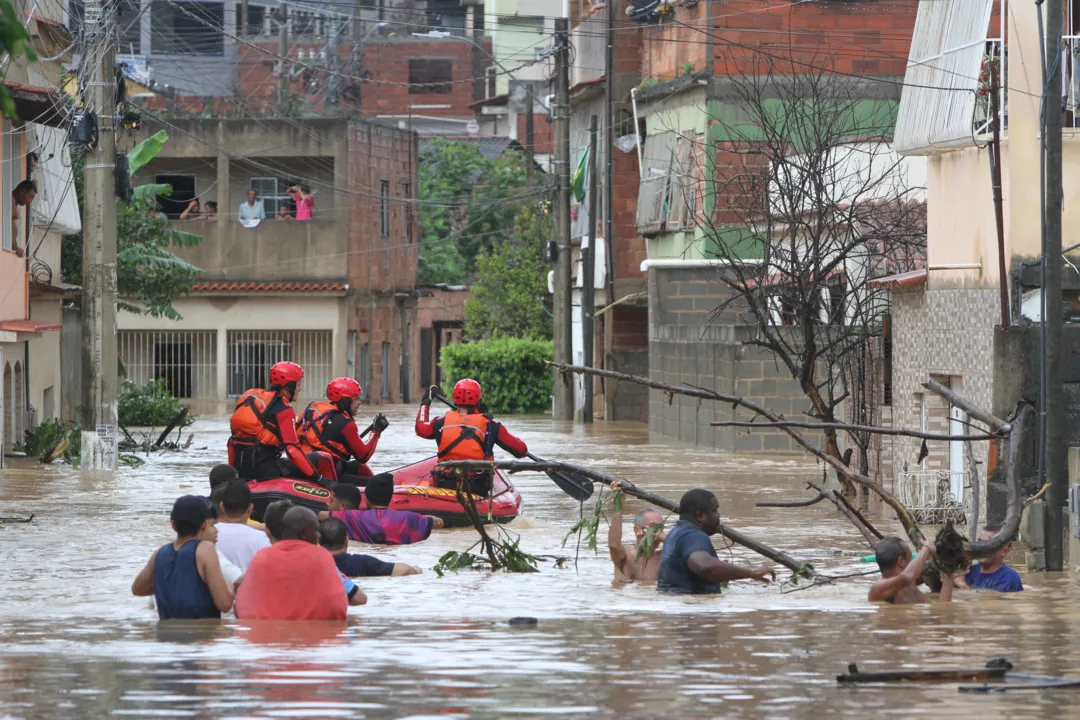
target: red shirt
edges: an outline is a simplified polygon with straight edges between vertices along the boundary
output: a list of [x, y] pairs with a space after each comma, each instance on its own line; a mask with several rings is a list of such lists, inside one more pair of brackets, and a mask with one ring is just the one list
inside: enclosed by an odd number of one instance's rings
[[235, 609], [236, 617], [242, 619], [304, 620], [340, 620], [346, 617], [348, 602], [335, 561], [327, 550], [302, 540], [284, 540], [257, 552], [251, 562], [237, 593]]

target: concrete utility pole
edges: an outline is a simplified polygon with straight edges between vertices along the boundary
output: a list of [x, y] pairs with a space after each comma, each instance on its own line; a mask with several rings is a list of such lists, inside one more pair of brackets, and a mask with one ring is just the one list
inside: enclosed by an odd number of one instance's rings
[[525, 145], [527, 164], [527, 186], [531, 188], [534, 184], [534, 168], [535, 162], [534, 155], [535, 151], [534, 106], [534, 96], [531, 82], [526, 88], [526, 100], [527, 104], [526, 125], [526, 141]]
[[[595, 255], [597, 239], [598, 201], [596, 170], [597, 166], [596, 157], [597, 149], [598, 119], [596, 115], [592, 115], [590, 121], [590, 139], [588, 164], [589, 226], [589, 243], [587, 248], [583, 249], [581, 267], [582, 286], [581, 297], [581, 318], [583, 342], [583, 366], [593, 367], [594, 357], [595, 269]], [[587, 374], [583, 377], [583, 402], [581, 418], [583, 423], [593, 423], [593, 377]]]
[[[556, 362], [572, 363], [572, 288], [570, 213], [570, 159], [569, 44], [567, 19], [558, 17], [555, 21], [554, 58], [555, 63], [553, 122], [555, 152], [553, 162], [557, 182], [556, 199], [555, 238], [557, 249], [557, 258], [554, 269], [554, 358]], [[554, 379], [554, 400], [553, 419], [558, 420], [573, 420], [574, 412], [573, 383], [556, 372]]]
[[[603, 124], [604, 137], [603, 142], [605, 166], [605, 174], [603, 186], [603, 216], [604, 225], [603, 236], [607, 250], [605, 254], [607, 285], [607, 304], [615, 302], [615, 252], [616, 246], [614, 228], [614, 183], [615, 87], [614, 47], [616, 39], [615, 30], [615, 0], [608, 0], [606, 12], [605, 87], [605, 112]], [[613, 325], [615, 313], [613, 309], [603, 319], [604, 351], [600, 366], [608, 369], [608, 356], [611, 352], [614, 339]], [[604, 378], [603, 389], [605, 404], [604, 417], [609, 420], [615, 417], [614, 406], [616, 381]], [[707, 11], [711, 4], [706, 2]]]
[[282, 4], [279, 9], [280, 14], [278, 23], [279, 41], [278, 53], [279, 59], [278, 102], [279, 113], [284, 108], [287, 100], [289, 72], [287, 59], [289, 50], [288, 37], [288, 8]]
[[1062, 0], [1046, 0], [1047, 41], [1046, 46], [1046, 65], [1050, 71], [1044, 90], [1046, 160], [1046, 238], [1044, 302], [1046, 383], [1045, 466], [1047, 481], [1052, 484], [1048, 494], [1046, 522], [1046, 570], [1061, 571], [1064, 566], [1064, 521], [1063, 509], [1067, 502], [1068, 483], [1063, 435], [1064, 425], [1063, 389], [1061, 371], [1062, 329], [1062, 150], [1061, 65], [1059, 44], [1063, 31], [1064, 9]]
[[85, 156], [84, 175], [85, 201], [83, 237], [82, 380], [83, 396], [80, 410], [81, 438], [81, 467], [90, 470], [115, 470], [117, 465], [118, 377], [116, 330], [117, 279], [116, 270], [115, 144], [116, 86], [115, 66], [116, 28], [102, 0], [88, 0], [85, 6], [83, 59], [89, 66], [86, 111], [96, 119], [97, 139]]

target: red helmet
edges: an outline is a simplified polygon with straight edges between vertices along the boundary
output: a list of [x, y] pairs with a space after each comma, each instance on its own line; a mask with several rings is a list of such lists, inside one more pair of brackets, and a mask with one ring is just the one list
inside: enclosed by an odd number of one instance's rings
[[356, 380], [350, 378], [343, 377], [332, 380], [327, 386], [326, 397], [332, 403], [337, 403], [344, 399], [349, 399], [359, 397], [362, 393], [362, 389], [360, 385]]
[[453, 389], [453, 399], [455, 404], [462, 405], [474, 406], [478, 405], [482, 397], [482, 389], [480, 385], [477, 381], [470, 379], [462, 379], [456, 383]]
[[269, 375], [271, 387], [280, 387], [288, 384], [297, 382], [304, 377], [304, 371], [298, 364], [285, 361], [277, 363], [271, 367]]

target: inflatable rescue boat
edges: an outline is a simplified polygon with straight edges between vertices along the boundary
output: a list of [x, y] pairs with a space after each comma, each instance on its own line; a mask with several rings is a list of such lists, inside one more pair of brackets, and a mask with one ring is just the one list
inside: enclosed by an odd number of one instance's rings
[[[435, 456], [418, 463], [390, 471], [394, 477], [395, 489], [390, 508], [398, 510], [407, 510], [443, 519], [447, 527], [469, 526], [470, 523], [457, 499], [455, 490], [434, 487], [431, 473], [438, 460]], [[260, 522], [267, 506], [274, 501], [287, 499], [318, 512], [327, 510], [330, 492], [324, 487], [301, 480], [290, 478], [248, 481], [254, 506], [253, 518]], [[514, 519], [520, 513], [523, 503], [522, 497], [503, 472], [496, 470], [493, 480], [493, 489], [490, 497], [474, 496], [478, 513], [483, 520], [504, 523]], [[366, 498], [362, 507], [366, 507]]]

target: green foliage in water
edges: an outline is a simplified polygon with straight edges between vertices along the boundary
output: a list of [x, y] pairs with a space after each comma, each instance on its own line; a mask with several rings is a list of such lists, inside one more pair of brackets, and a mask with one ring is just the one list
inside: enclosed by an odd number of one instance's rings
[[[119, 422], [122, 426], [129, 427], [137, 426], [164, 427], [170, 424], [184, 409], [180, 401], [171, 394], [164, 379], [158, 379], [139, 387], [130, 381], [124, 382], [118, 408]], [[179, 424], [186, 427], [196, 420], [191, 414], [187, 414]]]
[[442, 577], [448, 571], [456, 573], [463, 569], [468, 569], [481, 570], [490, 568], [489, 561], [483, 557], [466, 552], [450, 551], [442, 555], [433, 569], [438, 577]]
[[553, 358], [553, 345], [551, 341], [529, 340], [490, 340], [475, 343], [452, 345], [443, 348], [440, 357], [440, 364], [446, 376], [445, 390], [450, 390], [459, 379], [468, 378], [476, 380], [483, 386], [483, 403], [489, 412], [501, 414], [542, 412], [549, 409], [552, 390], [552, 371], [545, 363]]
[[43, 459], [56, 448], [64, 442], [63, 450], [57, 455], [65, 462], [77, 467], [81, 457], [81, 429], [76, 423], [67, 423], [54, 419], [48, 420], [42, 422], [27, 434], [25, 442], [14, 444], [13, 449], [20, 452], [24, 452], [27, 456]]

